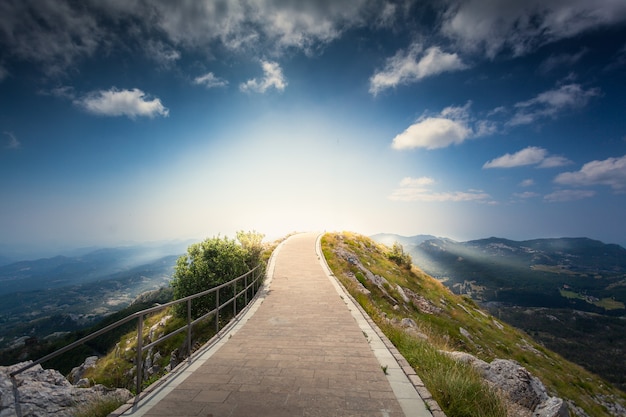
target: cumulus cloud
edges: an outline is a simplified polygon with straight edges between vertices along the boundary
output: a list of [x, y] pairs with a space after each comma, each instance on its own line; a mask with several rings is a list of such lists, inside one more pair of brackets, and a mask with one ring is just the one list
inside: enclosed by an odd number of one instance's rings
[[573, 190], [568, 189], [564, 190], [558, 190], [543, 197], [546, 202], [566, 202], [579, 200], [593, 197], [595, 194], [595, 192], [590, 190]]
[[228, 81], [221, 78], [215, 76], [212, 72], [208, 72], [206, 75], [199, 76], [194, 79], [194, 83], [199, 85], [203, 85], [208, 88], [222, 87], [228, 85]]
[[441, 33], [453, 40], [462, 49], [469, 52], [483, 53], [491, 59], [504, 50], [518, 56], [531, 52], [542, 45], [562, 39], [569, 38], [592, 29], [621, 23], [626, 20], [626, 2], [611, 0], [557, 0], [553, 1], [537, 0], [515, 0], [511, 1], [491, 0], [454, 0], [447, 3], [448, 7], [444, 12], [441, 27]]
[[94, 114], [106, 116], [126, 116], [132, 119], [139, 117], [151, 117], [160, 116], [167, 117], [170, 111], [162, 104], [160, 99], [156, 98], [151, 99], [142, 91], [136, 88], [131, 90], [120, 90], [113, 88], [109, 90], [103, 90], [92, 92], [74, 102], [76, 104], [87, 111]]
[[448, 53], [444, 52], [438, 47], [431, 47], [423, 51], [422, 44], [415, 43], [409, 47], [407, 51], [400, 50], [392, 57], [388, 59], [383, 70], [375, 73], [370, 79], [370, 93], [375, 95], [388, 88], [392, 88], [397, 86], [416, 82], [424, 78], [446, 72], [462, 70], [468, 67], [456, 53]]
[[453, 202], [476, 201], [485, 201], [491, 198], [489, 195], [479, 190], [458, 191], [446, 192], [434, 192], [428, 187], [435, 183], [434, 179], [427, 177], [414, 178], [410, 177], [405, 177], [400, 181], [399, 188], [395, 189], [388, 198], [394, 201], [410, 201], [433, 202]]
[[529, 100], [515, 104], [516, 111], [513, 117], [507, 124], [511, 126], [530, 124], [540, 119], [548, 117], [554, 118], [560, 113], [569, 109], [578, 109], [584, 107], [592, 97], [600, 95], [600, 90], [596, 88], [585, 89], [578, 84], [567, 84], [555, 89], [544, 92]]
[[483, 166], [484, 169], [495, 168], [511, 168], [523, 166], [535, 165], [540, 168], [549, 168], [561, 166], [571, 163], [568, 159], [561, 156], [549, 156], [548, 151], [543, 148], [534, 146], [530, 146], [512, 154], [507, 153], [490, 161], [486, 162]]
[[5, 131], [3, 132], [8, 138], [8, 140], [6, 144], [5, 143], [5, 148], [8, 149], [13, 150], [18, 149], [21, 147], [21, 143], [12, 132]]
[[587, 163], [578, 171], [560, 173], [553, 181], [558, 184], [573, 186], [584, 186], [603, 185], [610, 186], [613, 190], [622, 192], [626, 189], [626, 155], [618, 158], [613, 157], [603, 160], [595, 160]]
[[522, 187], [529, 187], [534, 185], [535, 183], [536, 182], [532, 179], [526, 179], [522, 181], [521, 181], [519, 185]]
[[489, 122], [483, 121], [475, 121], [470, 117], [469, 110], [471, 103], [469, 102], [464, 106], [460, 107], [456, 106], [451, 106], [444, 109], [438, 115], [432, 116], [422, 116], [415, 123], [410, 126], [403, 132], [395, 136], [392, 142], [392, 148], [399, 150], [405, 149], [424, 148], [429, 150], [447, 147], [456, 144], [460, 144], [470, 138], [488, 135], [494, 133], [496, 129], [489, 127]]
[[261, 61], [262, 68], [264, 73], [261, 79], [254, 78], [249, 80], [244, 83], [240, 84], [240, 90], [244, 92], [251, 92], [264, 93], [272, 87], [279, 91], [284, 91], [287, 85], [287, 82], [278, 63], [269, 61]]

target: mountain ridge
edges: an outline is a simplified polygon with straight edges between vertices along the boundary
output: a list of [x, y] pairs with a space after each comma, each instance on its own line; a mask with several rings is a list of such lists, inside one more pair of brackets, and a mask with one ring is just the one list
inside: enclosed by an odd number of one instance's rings
[[439, 238], [423, 241], [420, 235], [413, 243], [409, 237], [403, 237], [405, 251], [411, 255], [415, 265], [440, 281], [456, 294], [469, 296], [491, 312], [495, 316], [532, 335], [537, 340], [571, 360], [597, 373], [626, 390], [626, 367], [623, 359], [626, 355], [626, 287], [626, 249], [619, 245], [611, 244], [588, 238], [549, 238], [520, 241], [494, 237], [461, 242]]

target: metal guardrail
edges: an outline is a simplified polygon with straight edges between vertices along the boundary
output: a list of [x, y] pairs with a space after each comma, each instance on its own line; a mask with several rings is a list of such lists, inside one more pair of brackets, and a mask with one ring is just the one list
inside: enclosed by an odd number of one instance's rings
[[[10, 373], [12, 380], [17, 375], [35, 366], [69, 351], [126, 323], [137, 318], [136, 375], [136, 385], [137, 395], [140, 395], [143, 378], [143, 353], [158, 344], [186, 330], [188, 335], [186, 340], [188, 357], [192, 357], [191, 330], [193, 325], [215, 314], [216, 334], [219, 330], [220, 310], [229, 304], [233, 303], [233, 317], [237, 316], [237, 299], [243, 296], [246, 306], [249, 300], [248, 294], [252, 288], [250, 299], [254, 297], [260, 286], [262, 267], [258, 266], [246, 273], [230, 281], [202, 292], [136, 312], [80, 339], [62, 348], [26, 365]], [[180, 303], [187, 303], [187, 324], [143, 346], [143, 327], [144, 319], [147, 315]], [[193, 299], [215, 293], [215, 308], [194, 320], [191, 317], [191, 303]], [[233, 287], [232, 296], [220, 304], [219, 290], [229, 286]], [[237, 292], [238, 283], [243, 280], [243, 285], [241, 291]]]

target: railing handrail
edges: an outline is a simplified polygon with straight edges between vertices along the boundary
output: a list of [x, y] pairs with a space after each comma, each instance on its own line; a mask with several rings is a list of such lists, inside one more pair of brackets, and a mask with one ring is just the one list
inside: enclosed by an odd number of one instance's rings
[[[114, 329], [137, 318], [142, 322], [145, 315], [179, 303], [188, 302], [196, 298], [216, 292], [225, 287], [235, 284], [239, 281], [246, 278], [260, 268], [261, 263], [254, 268], [244, 274], [229, 281], [204, 291], [162, 304], [145, 309], [134, 313], [90, 334], [32, 362], [14, 371], [9, 374], [11, 378], [35, 366], [58, 356]], [[233, 297], [220, 306], [219, 299], [216, 307], [219, 317], [219, 309], [223, 306], [229, 303], [232, 299], [236, 299], [241, 293], [237, 294], [234, 290]], [[192, 324], [188, 316], [187, 324], [176, 330], [178, 332]], [[137, 375], [137, 386], [140, 387], [140, 380], [141, 375]], [[215, 312], [215, 309], [203, 316], [204, 317]], [[138, 339], [144, 337], [138, 331]], [[144, 350], [138, 342], [138, 350]], [[259, 277], [256, 277], [251, 285], [253, 285]], [[165, 336], [156, 341], [162, 341]], [[246, 285], [245, 291], [250, 287]], [[136, 367], [139, 371], [140, 366]]]

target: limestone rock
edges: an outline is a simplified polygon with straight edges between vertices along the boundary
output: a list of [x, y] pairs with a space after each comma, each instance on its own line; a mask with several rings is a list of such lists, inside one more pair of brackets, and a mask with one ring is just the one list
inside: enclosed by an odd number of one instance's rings
[[568, 407], [561, 398], [554, 397], [550, 397], [550, 398], [537, 406], [533, 413], [533, 417], [569, 417]]
[[148, 332], [148, 336], [147, 343], [157, 340], [160, 335], [158, 332], [163, 329], [164, 329], [167, 323], [172, 317], [172, 315], [166, 315], [158, 322], [151, 326]]
[[417, 328], [417, 323], [411, 318], [403, 318], [401, 321], [401, 326], [407, 328]]
[[89, 368], [95, 367], [97, 362], [98, 358], [97, 356], [91, 356], [86, 358], [84, 362], [79, 366], [72, 369], [68, 377], [69, 381], [75, 384], [79, 381], [83, 379], [86, 372]]
[[400, 285], [396, 284], [396, 289], [399, 294], [405, 303], [409, 303], [410, 301], [410, 299], [406, 294], [404, 290]]
[[517, 407], [522, 407], [527, 410], [532, 417], [569, 417], [568, 405], [560, 398], [549, 396], [545, 387], [540, 380], [514, 361], [502, 359], [496, 359], [489, 363], [463, 352], [448, 352], [450, 356], [461, 362], [468, 363], [478, 370], [486, 381], [505, 393], [510, 401]]
[[75, 407], [105, 396], [116, 396], [124, 401], [129, 399], [133, 396], [127, 389], [109, 389], [99, 384], [90, 388], [79, 388], [73, 385], [62, 375], [57, 370], [43, 369], [39, 364], [15, 377], [17, 388], [17, 406], [12, 383], [9, 373], [23, 366], [28, 363], [21, 363], [7, 367], [0, 367], [0, 417], [13, 417], [19, 414], [16, 407], [19, 407], [22, 416], [37, 417], [51, 416], [62, 417], [70, 417], [74, 415]]

